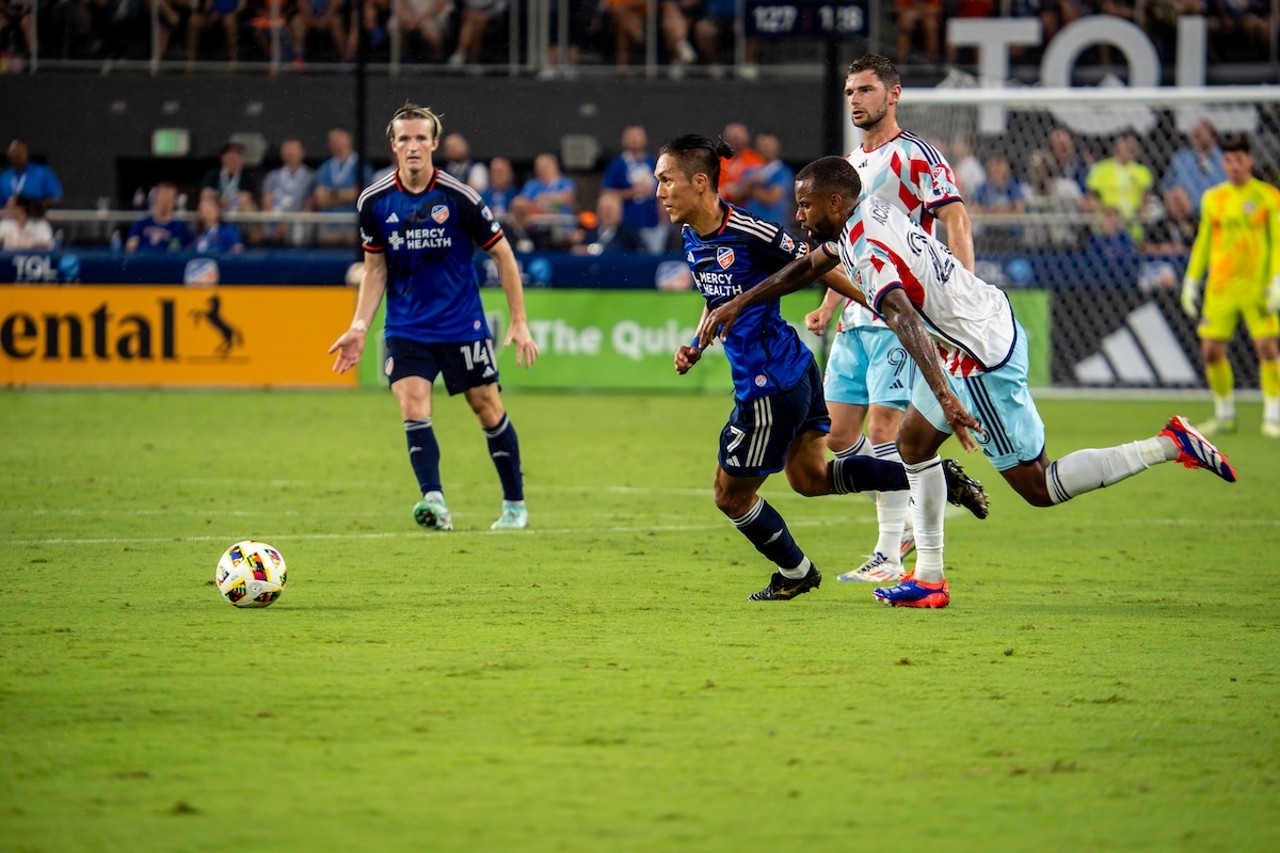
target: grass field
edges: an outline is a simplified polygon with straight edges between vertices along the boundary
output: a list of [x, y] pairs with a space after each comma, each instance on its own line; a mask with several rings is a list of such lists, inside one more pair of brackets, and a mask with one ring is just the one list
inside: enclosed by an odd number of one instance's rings
[[[1280, 647], [1273, 585], [1280, 577], [1280, 445], [1257, 436], [1258, 405], [1242, 407], [1242, 432], [1221, 442], [1241, 471], [1238, 485], [1170, 464], [1050, 511], [1026, 507], [979, 456], [963, 460], [992, 493], [991, 519], [951, 516], [947, 536], [952, 607], [926, 613], [877, 606], [865, 587], [835, 582], [874, 541], [874, 508], [863, 497], [797, 498], [778, 477], [765, 490], [827, 577], [822, 589], [789, 603], [748, 604], [771, 570], [714, 508], [708, 489], [728, 397], [508, 395], [522, 444], [534, 530], [491, 534], [501, 495], [480, 432], [459, 400], [438, 401], [435, 417], [456, 533], [421, 532], [408, 513], [416, 496], [394, 403], [386, 393], [0, 392], [0, 661], [0, 849], [56, 851], [437, 850], [1267, 850], [1280, 849]], [[1172, 412], [1205, 417], [1207, 402], [1042, 401], [1051, 455], [1151, 435]], [[236, 611], [211, 586], [215, 562], [228, 544], [251, 536], [277, 545], [289, 561], [289, 588], [273, 608]]]

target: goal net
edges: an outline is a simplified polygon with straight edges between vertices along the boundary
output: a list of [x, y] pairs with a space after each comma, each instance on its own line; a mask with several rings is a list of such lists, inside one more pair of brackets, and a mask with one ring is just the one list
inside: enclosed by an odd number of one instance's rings
[[[1178, 293], [1198, 221], [1199, 196], [1206, 187], [1224, 180], [1214, 136], [1248, 135], [1260, 178], [1275, 183], [1280, 176], [1280, 87], [1144, 88], [1103, 85], [1095, 88], [977, 88], [953, 78], [936, 89], [904, 90], [897, 113], [901, 126], [932, 141], [945, 154], [955, 170], [972, 219], [979, 275], [1010, 292], [1025, 291], [1020, 304], [1042, 304], [1036, 329], [1023, 320], [1031, 337], [1047, 336], [1048, 382], [1070, 387], [1203, 388], [1195, 325], [1180, 310]], [[1258, 387], [1257, 368], [1251, 345], [1241, 330], [1230, 350], [1240, 387]]]

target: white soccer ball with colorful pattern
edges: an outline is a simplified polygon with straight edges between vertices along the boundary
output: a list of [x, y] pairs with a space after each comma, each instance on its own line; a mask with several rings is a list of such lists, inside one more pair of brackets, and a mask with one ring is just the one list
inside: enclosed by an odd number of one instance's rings
[[239, 608], [262, 608], [273, 604], [281, 594], [286, 584], [287, 577], [285, 560], [277, 549], [267, 544], [246, 539], [229, 547], [219, 561], [215, 576], [216, 583], [221, 593], [227, 601]]

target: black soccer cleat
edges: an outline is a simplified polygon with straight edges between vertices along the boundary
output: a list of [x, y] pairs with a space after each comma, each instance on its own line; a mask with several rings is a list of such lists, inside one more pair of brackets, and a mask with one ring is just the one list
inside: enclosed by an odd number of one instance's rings
[[947, 499], [949, 503], [966, 508], [978, 519], [985, 519], [989, 514], [988, 497], [981, 483], [967, 475], [958, 463], [951, 459], [943, 459], [942, 466], [947, 487]]
[[777, 572], [772, 575], [769, 586], [748, 596], [748, 601], [773, 601], [788, 600], [805, 593], [820, 586], [821, 580], [821, 574], [815, 565], [811, 565], [809, 572], [801, 579], [790, 579]]

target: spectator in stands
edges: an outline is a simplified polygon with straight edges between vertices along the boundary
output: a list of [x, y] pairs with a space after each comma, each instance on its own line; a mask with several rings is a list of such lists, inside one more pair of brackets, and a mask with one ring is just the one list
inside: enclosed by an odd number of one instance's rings
[[448, 65], [455, 66], [466, 64], [476, 64], [480, 62], [486, 32], [492, 20], [503, 15], [507, 9], [507, 0], [458, 0], [458, 4], [462, 11], [462, 17], [456, 49], [448, 60]]
[[909, 64], [911, 59], [911, 51], [917, 27], [921, 30], [926, 60], [931, 63], [942, 63], [942, 53], [939, 48], [939, 35], [942, 18], [942, 0], [896, 0], [895, 6], [897, 15], [895, 24], [897, 55], [897, 62], [901, 65]]
[[762, 165], [748, 171], [744, 178], [747, 211], [767, 221], [780, 224], [787, 229], [794, 228], [795, 212], [795, 173], [781, 158], [781, 146], [777, 136], [769, 133], [759, 133], [755, 140], [756, 149], [764, 161]]
[[1077, 153], [1074, 139], [1070, 131], [1064, 128], [1056, 128], [1049, 134], [1047, 147], [1034, 151], [1027, 171], [1034, 191], [1043, 195], [1062, 195], [1057, 182], [1064, 180], [1074, 183], [1078, 189], [1077, 196], [1083, 194], [1089, 168]]
[[[351, 133], [343, 128], [332, 128], [328, 134], [328, 145], [331, 156], [322, 163], [316, 174], [311, 200], [312, 207], [316, 212], [337, 213], [354, 213], [356, 201], [361, 191], [371, 181], [372, 169], [367, 162], [362, 162], [355, 152]], [[355, 224], [324, 224], [317, 229], [316, 240], [324, 245], [350, 245], [355, 239]]]
[[[0, 0], [0, 43], [6, 52], [12, 50], [14, 56], [28, 57], [32, 54], [31, 47], [33, 43], [31, 13], [34, 3], [18, 0]], [[19, 73], [24, 67], [23, 63], [11, 60], [5, 70]]]
[[400, 27], [406, 38], [406, 56], [419, 56], [418, 50], [419, 44], [425, 51], [424, 58], [433, 63], [444, 61], [446, 55], [445, 38], [449, 31], [453, 10], [453, 0], [398, 0]]
[[1132, 132], [1125, 131], [1118, 134], [1114, 140], [1112, 157], [1098, 162], [1089, 170], [1086, 181], [1086, 194], [1083, 206], [1086, 210], [1095, 211], [1105, 208], [1114, 208], [1127, 223], [1128, 233], [1135, 244], [1143, 241], [1143, 225], [1138, 219], [1149, 207], [1153, 199], [1154, 179], [1150, 168], [1136, 161], [1138, 149], [1136, 137]]
[[[606, 166], [601, 183], [601, 196], [611, 196], [618, 201], [622, 224], [640, 235], [649, 253], [659, 254], [665, 251], [668, 238], [668, 218], [660, 215], [655, 193], [656, 182], [653, 176], [657, 161], [648, 150], [647, 132], [642, 125], [632, 125], [624, 128], [621, 138], [621, 150]], [[603, 225], [607, 217], [600, 216]]]
[[1135, 243], [1126, 227], [1126, 218], [1120, 210], [1111, 206], [1101, 208], [1099, 228], [1090, 235], [1086, 250], [1093, 273], [1093, 283], [1102, 284], [1136, 285], [1140, 257]]
[[[687, 12], [694, 12], [699, 4], [688, 0], [658, 0], [659, 26], [667, 60], [673, 71], [697, 61], [697, 54], [690, 42], [691, 23]], [[605, 0], [607, 11], [614, 35], [615, 63], [621, 66], [630, 65], [633, 51], [644, 44], [647, 9], [646, 0]]]
[[293, 54], [291, 64], [295, 67], [301, 67], [305, 61], [308, 37], [314, 31], [327, 33], [330, 37], [336, 56], [341, 57], [347, 52], [347, 40], [345, 14], [346, 0], [298, 0], [292, 7], [288, 20]]
[[566, 65], [565, 76], [573, 76], [577, 73], [573, 68], [578, 65], [581, 57], [581, 47], [586, 41], [599, 5], [597, 0], [570, 0], [567, 11], [567, 41], [563, 47], [560, 42], [561, 30], [559, 17], [560, 7], [559, 1], [550, 4], [549, 35], [547, 66], [539, 74], [540, 79], [552, 79], [559, 74], [562, 61]]
[[541, 153], [534, 160], [534, 176], [527, 181], [513, 202], [512, 213], [514, 219], [538, 247], [563, 246], [571, 242], [576, 224], [576, 186], [574, 181], [561, 173], [558, 160], [553, 153]]
[[6, 200], [15, 196], [24, 196], [38, 200], [45, 209], [58, 206], [62, 203], [63, 192], [61, 184], [54, 170], [46, 165], [30, 161], [28, 144], [23, 139], [13, 139], [7, 150], [7, 157], [10, 167], [0, 174], [0, 200]]
[[1147, 228], [1147, 242], [1141, 247], [1144, 252], [1156, 254], [1173, 254], [1184, 255], [1189, 253], [1194, 243], [1198, 226], [1198, 214], [1186, 189], [1179, 185], [1174, 185], [1164, 195], [1164, 216], [1157, 222]]
[[478, 192], [483, 192], [489, 184], [489, 171], [485, 164], [471, 159], [469, 145], [465, 137], [458, 133], [449, 133], [443, 139], [441, 145], [444, 162], [440, 168], [470, 186]]
[[165, 252], [185, 251], [192, 243], [194, 238], [188, 226], [174, 216], [178, 194], [176, 184], [165, 181], [155, 187], [152, 213], [132, 223], [125, 245], [126, 251]]
[[228, 142], [222, 149], [219, 156], [219, 167], [208, 170], [201, 183], [200, 198], [211, 197], [219, 199], [223, 208], [228, 211], [252, 212], [257, 209], [255, 198], [256, 189], [252, 175], [245, 169], [243, 147], [237, 142]]
[[[946, 19], [979, 18], [987, 18], [998, 14], [997, 5], [993, 0], [952, 0], [947, 4]], [[947, 60], [949, 64], [954, 65], [962, 61], [968, 64], [977, 64], [975, 48], [965, 48], [963, 53], [948, 41], [946, 45]]]
[[624, 219], [623, 200], [618, 195], [603, 193], [598, 200], [594, 220], [595, 228], [583, 229], [576, 244], [571, 249], [572, 253], [596, 255], [622, 252], [641, 253], [649, 251], [640, 230], [627, 224]]
[[19, 195], [10, 195], [4, 210], [4, 218], [0, 220], [0, 248], [7, 251], [37, 249], [52, 249], [56, 242], [51, 226], [44, 217], [45, 210], [41, 201], [37, 198]]
[[249, 0], [192, 0], [192, 9], [188, 25], [187, 38], [187, 60], [189, 65], [194, 65], [198, 58], [201, 37], [205, 30], [220, 25], [224, 35], [229, 63], [234, 65], [238, 60], [238, 50], [240, 19], [247, 7]]
[[744, 179], [748, 171], [764, 165], [764, 158], [750, 147], [750, 134], [745, 124], [735, 122], [726, 125], [722, 133], [722, 139], [734, 150], [732, 158], [721, 158], [721, 173], [719, 185], [719, 195], [724, 200], [740, 206], [745, 205], [747, 199]]
[[[312, 191], [315, 175], [305, 162], [305, 152], [302, 142], [295, 136], [282, 141], [280, 147], [281, 167], [268, 173], [263, 184], [261, 203], [262, 209], [278, 213], [294, 214], [303, 212], [307, 209]], [[299, 246], [305, 245], [309, 238], [309, 228], [301, 223], [289, 223], [281, 221], [267, 226], [265, 238], [269, 243]]]
[[502, 157], [495, 157], [489, 163], [489, 186], [480, 193], [485, 203], [496, 218], [505, 222], [509, 215], [512, 203], [519, 191], [515, 179], [514, 169], [509, 159]]
[[[956, 180], [956, 184], [963, 198], [968, 199], [973, 192], [986, 181], [986, 174], [981, 163], [974, 153], [971, 140], [966, 134], [958, 133], [953, 136], [948, 154]], [[942, 144], [934, 146], [943, 149]]]
[[1253, 59], [1265, 58], [1270, 55], [1271, 43], [1271, 3], [1266, 0], [1210, 0], [1207, 18], [1210, 46], [1210, 58], [1239, 57]]
[[1161, 182], [1161, 190], [1166, 198], [1174, 186], [1183, 188], [1192, 201], [1196, 215], [1200, 210], [1200, 200], [1206, 189], [1226, 181], [1222, 151], [1218, 144], [1216, 129], [1208, 119], [1199, 119], [1188, 132], [1188, 145], [1176, 150]]
[[[705, 0], [702, 16], [694, 21], [693, 34], [697, 50], [704, 62], [711, 66], [713, 74], [719, 72], [726, 57], [732, 64], [735, 32], [736, 0]], [[738, 68], [739, 74], [746, 77], [754, 76], [756, 65], [759, 60], [759, 40], [756, 36], [744, 39], [742, 65]]]
[[198, 204], [196, 233], [192, 251], [202, 254], [224, 254], [244, 251], [244, 243], [238, 228], [234, 224], [222, 222], [222, 208], [219, 200], [212, 196], [203, 196]]
[[1031, 229], [1031, 240], [1034, 244], [1059, 249], [1072, 249], [1080, 246], [1086, 236], [1082, 228], [1070, 220], [1081, 211], [1087, 169], [1075, 152], [1075, 145], [1071, 132], [1059, 127], [1050, 133], [1047, 146], [1033, 153], [1028, 166], [1028, 181], [1024, 187], [1028, 211], [1052, 215], [1048, 223]]
[[[1002, 154], [993, 154], [987, 158], [985, 166], [985, 179], [969, 197], [975, 209], [987, 214], [1007, 215], [1023, 213], [1026, 209], [1024, 185], [1014, 176], [1008, 158]], [[1019, 224], [1004, 223], [994, 225], [974, 224], [975, 237], [981, 234], [991, 241], [993, 248], [1005, 250], [1012, 248], [1014, 243], [1021, 240], [1022, 229]]]

